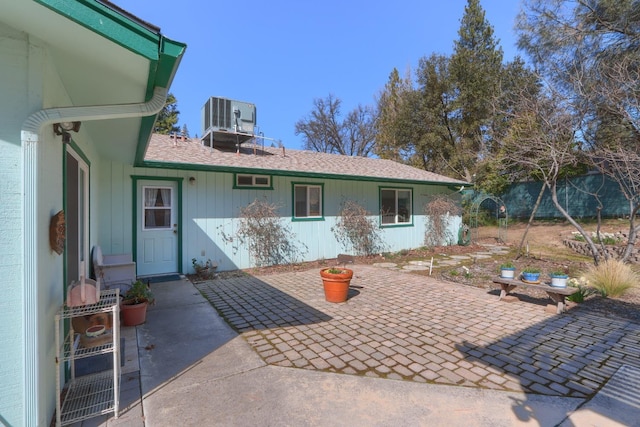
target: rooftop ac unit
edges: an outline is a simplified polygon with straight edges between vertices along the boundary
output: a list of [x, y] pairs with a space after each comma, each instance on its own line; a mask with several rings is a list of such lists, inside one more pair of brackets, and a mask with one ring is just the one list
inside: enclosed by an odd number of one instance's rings
[[226, 132], [234, 132], [248, 134], [253, 134], [256, 124], [256, 108], [254, 104], [222, 98], [214, 97], [210, 97], [206, 102], [202, 110], [203, 136], [208, 133], [221, 131]]

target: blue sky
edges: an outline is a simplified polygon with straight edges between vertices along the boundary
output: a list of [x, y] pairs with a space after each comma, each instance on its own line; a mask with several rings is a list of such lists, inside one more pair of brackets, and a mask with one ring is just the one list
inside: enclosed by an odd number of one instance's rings
[[[358, 105], [373, 105], [395, 66], [403, 76], [408, 68], [415, 70], [420, 58], [436, 53], [451, 55], [467, 0], [406, 0], [386, 1], [338, 0], [309, 1], [273, 0], [267, 1], [155, 0], [112, 0], [118, 6], [159, 27], [166, 37], [187, 44], [187, 50], [171, 88], [178, 101], [180, 125], [186, 124], [192, 136], [202, 135], [201, 108], [210, 96], [256, 103], [258, 127], [265, 136], [279, 140], [286, 148], [301, 149], [303, 142], [294, 132], [295, 122], [310, 115], [314, 98], [324, 98], [331, 94], [342, 100], [342, 115], [346, 114]], [[513, 25], [520, 3], [515, 0], [480, 0], [508, 61], [517, 54]]]

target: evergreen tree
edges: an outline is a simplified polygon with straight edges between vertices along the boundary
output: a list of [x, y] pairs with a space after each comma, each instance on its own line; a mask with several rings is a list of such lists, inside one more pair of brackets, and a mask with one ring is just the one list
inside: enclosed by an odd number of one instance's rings
[[450, 161], [450, 167], [467, 180], [471, 181], [475, 164], [496, 150], [489, 134], [491, 115], [491, 102], [498, 89], [502, 68], [503, 52], [494, 36], [494, 30], [485, 17], [485, 13], [478, 0], [468, 0], [458, 33], [460, 38], [454, 42], [454, 53], [451, 59], [450, 72], [457, 96], [455, 101], [456, 113], [453, 117], [457, 128], [455, 146]]
[[169, 93], [166, 100], [165, 105], [158, 114], [155, 125], [155, 132], [161, 134], [168, 134], [180, 131], [180, 127], [177, 125], [178, 121], [179, 112], [177, 109], [177, 100], [173, 94]]
[[409, 70], [406, 79], [401, 79], [398, 70], [394, 68], [385, 87], [378, 96], [377, 102], [378, 116], [376, 122], [376, 128], [375, 151], [380, 158], [389, 159], [400, 161], [404, 159], [401, 153], [403, 149], [400, 135], [404, 129], [407, 129], [406, 123], [402, 124], [402, 120], [405, 115], [403, 113], [406, 109], [412, 89]]

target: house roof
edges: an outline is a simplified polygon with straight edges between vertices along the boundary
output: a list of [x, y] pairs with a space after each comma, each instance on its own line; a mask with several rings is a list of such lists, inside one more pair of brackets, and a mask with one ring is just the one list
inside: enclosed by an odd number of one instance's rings
[[366, 157], [349, 156], [308, 151], [268, 147], [248, 143], [242, 144], [238, 153], [235, 149], [211, 148], [202, 144], [199, 138], [183, 138], [153, 133], [145, 157], [145, 166], [195, 170], [206, 170], [230, 172], [324, 178], [375, 181], [429, 183], [459, 187], [468, 183], [389, 160]]

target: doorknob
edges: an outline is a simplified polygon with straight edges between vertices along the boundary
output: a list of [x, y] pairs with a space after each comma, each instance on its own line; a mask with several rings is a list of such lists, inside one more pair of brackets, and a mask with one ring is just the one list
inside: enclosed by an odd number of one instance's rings
[[177, 234], [177, 224], [173, 224], [174, 230], [173, 228], [173, 233], [176, 234]]

